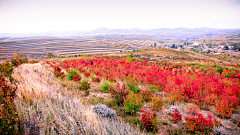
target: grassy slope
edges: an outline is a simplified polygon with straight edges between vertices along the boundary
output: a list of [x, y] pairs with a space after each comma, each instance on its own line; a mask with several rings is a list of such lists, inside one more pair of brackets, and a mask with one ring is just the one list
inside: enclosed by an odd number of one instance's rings
[[119, 120], [112, 120], [105, 118], [100, 118], [97, 114], [93, 112], [91, 105], [83, 104], [81, 97], [77, 98], [76, 95], [79, 93], [74, 93], [74, 91], [70, 91], [60, 85], [55, 79], [51, 72], [42, 64], [38, 63], [39, 64], [24, 64], [19, 67], [15, 69], [13, 76], [18, 82], [18, 89], [16, 93], [15, 104], [21, 119], [23, 128], [24, 134], [86, 134], [109, 134], [113, 133], [126, 134], [141, 134], [132, 128], [126, 123]]

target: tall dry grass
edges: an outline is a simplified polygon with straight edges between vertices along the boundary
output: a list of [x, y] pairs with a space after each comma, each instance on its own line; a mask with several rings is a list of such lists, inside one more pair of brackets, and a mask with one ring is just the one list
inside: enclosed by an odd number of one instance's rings
[[123, 121], [106, 118], [101, 117], [94, 112], [91, 105], [82, 104], [81, 97], [76, 96], [76, 92], [68, 90], [56, 81], [54, 75], [48, 69], [49, 67], [43, 63], [31, 64], [24, 64], [15, 69], [14, 68], [13, 78], [18, 81], [18, 88], [16, 94], [17, 95], [14, 101], [21, 120], [24, 134], [141, 134], [138, 129], [133, 129], [128, 123], [124, 123]]

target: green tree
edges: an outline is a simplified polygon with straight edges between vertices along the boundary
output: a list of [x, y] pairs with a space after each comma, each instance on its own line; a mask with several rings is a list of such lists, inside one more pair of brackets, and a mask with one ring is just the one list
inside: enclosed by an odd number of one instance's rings
[[50, 52], [47, 53], [47, 58], [54, 58], [55, 56]]
[[171, 48], [176, 48], [176, 45], [174, 44], [172, 44]]
[[216, 71], [220, 73], [220, 75], [223, 71], [222, 67], [221, 67], [216, 70]]
[[73, 80], [73, 76], [78, 74], [77, 73], [77, 72], [73, 70], [69, 70], [68, 73], [68, 78], [69, 80]]
[[124, 101], [124, 105], [127, 113], [128, 112], [135, 113], [136, 115], [136, 111], [140, 110], [142, 108], [143, 104], [143, 100], [142, 96], [139, 95], [134, 93], [133, 91], [130, 91], [129, 96], [128, 94], [125, 100]]
[[233, 43], [232, 46], [233, 46], [232, 50], [235, 50], [240, 51], [240, 43]]
[[229, 50], [229, 47], [228, 46], [224, 46], [223, 50]]
[[133, 61], [131, 55], [128, 54], [126, 58], [126, 61], [130, 63], [134, 62]]

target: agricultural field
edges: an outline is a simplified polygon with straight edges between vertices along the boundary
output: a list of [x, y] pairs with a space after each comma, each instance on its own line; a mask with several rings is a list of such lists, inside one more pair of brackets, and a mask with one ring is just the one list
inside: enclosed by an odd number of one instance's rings
[[8, 41], [0, 42], [0, 60], [6, 60], [12, 58], [14, 53], [18, 53], [16, 52], [22, 53], [30, 58], [42, 58], [46, 57], [47, 53], [50, 52], [54, 54], [56, 56], [71, 55], [88, 54], [92, 54], [99, 53], [97, 54], [106, 53], [119, 52], [124, 50], [122, 48], [111, 46], [106, 45], [108, 44], [100, 44], [97, 40], [91, 39], [32, 39], [30, 40], [26, 40]]
[[47, 54], [47, 53], [51, 53], [55, 56], [59, 57], [64, 56], [76, 55], [89, 54], [102, 54], [118, 52], [130, 51], [139, 49], [144, 48], [148, 48], [154, 45], [154, 43], [160, 44], [156, 42], [148, 40], [125, 40], [103, 39], [99, 39], [101, 40], [95, 39], [86, 38], [84, 39], [30, 39], [26, 40], [4, 41], [0, 41], [0, 61], [8, 60], [12, 58], [13, 58], [13, 54], [17, 53], [22, 53], [28, 57], [29, 59], [40, 58], [45, 58]]
[[[4, 63], [0, 65], [1, 73], [1, 113], [1, 125], [0, 132], [4, 133], [27, 134], [163, 134], [229, 134], [238, 135], [240, 130], [240, 72], [239, 64], [220, 62], [217, 58], [209, 59], [206, 57], [185, 51], [180, 51], [169, 49], [156, 49], [147, 51], [124, 53], [114, 53], [106, 55], [97, 55], [85, 56], [74, 58], [62, 58], [46, 59], [31, 61], [27, 63], [26, 59], [19, 56], [11, 60], [12, 64]], [[10, 121], [7, 119], [11, 117]]]

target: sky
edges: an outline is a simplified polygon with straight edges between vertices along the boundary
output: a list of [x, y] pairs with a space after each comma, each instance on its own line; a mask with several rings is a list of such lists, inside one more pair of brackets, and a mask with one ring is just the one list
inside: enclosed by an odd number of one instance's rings
[[240, 28], [240, 0], [0, 0], [0, 33], [36, 33], [54, 31], [64, 32], [65, 31], [88, 31], [104, 27], [110, 29], [123, 29], [138, 28], [145, 29], [168, 28], [199, 28], [203, 27], [227, 29], [231, 29]]

